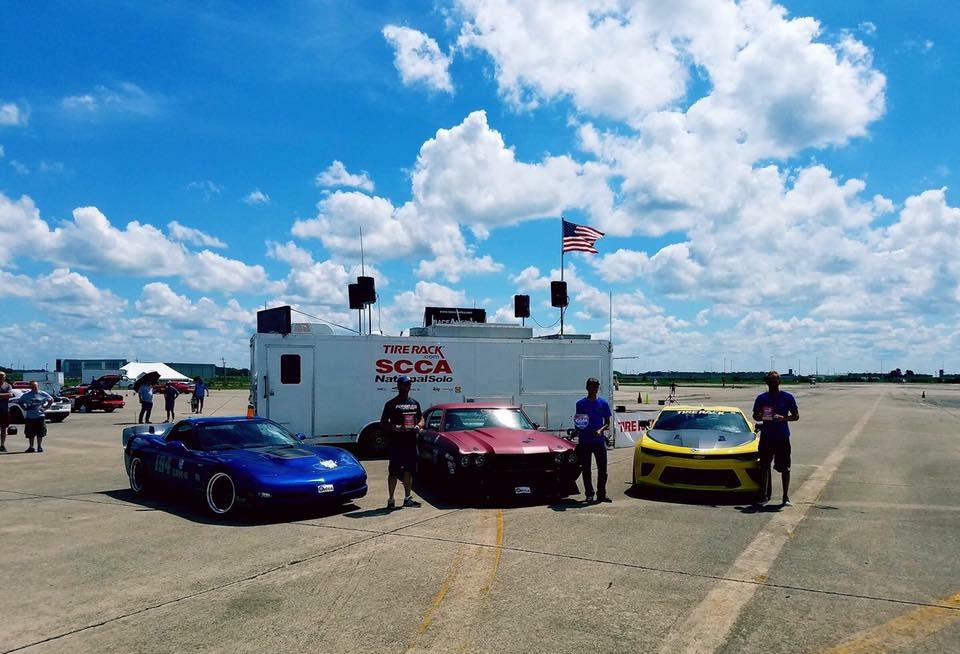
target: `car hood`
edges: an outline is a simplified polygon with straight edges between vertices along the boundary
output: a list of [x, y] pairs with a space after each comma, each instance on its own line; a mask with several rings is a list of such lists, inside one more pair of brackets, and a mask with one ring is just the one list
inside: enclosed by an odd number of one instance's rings
[[265, 448], [218, 451], [217, 457], [221, 462], [245, 467], [250, 473], [272, 475], [303, 475], [310, 478], [322, 477], [343, 469], [354, 471], [360, 466], [348, 452], [334, 448], [305, 446], [289, 447], [282, 446]]
[[521, 430], [505, 428], [483, 428], [477, 429], [443, 433], [441, 437], [446, 439], [457, 445], [461, 452], [482, 452], [496, 454], [523, 454], [544, 453], [574, 449], [571, 443], [552, 434], [535, 430]]
[[105, 391], [112, 389], [120, 380], [122, 376], [111, 374], [109, 375], [104, 375], [92, 380], [87, 389], [87, 391], [97, 388], [99, 388]]
[[702, 450], [734, 448], [749, 443], [758, 437], [752, 432], [729, 432], [725, 431], [696, 429], [686, 430], [663, 430], [653, 429], [647, 432], [646, 436], [656, 442], [666, 445]]

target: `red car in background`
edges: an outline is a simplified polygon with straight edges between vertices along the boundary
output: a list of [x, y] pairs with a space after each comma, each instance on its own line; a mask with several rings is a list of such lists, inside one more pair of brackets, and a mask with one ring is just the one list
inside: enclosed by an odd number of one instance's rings
[[575, 482], [581, 471], [574, 444], [551, 433], [539, 431], [538, 425], [530, 420], [519, 406], [483, 403], [452, 403], [433, 406], [424, 413], [424, 427], [417, 436], [419, 458], [446, 491], [453, 488], [462, 493], [483, 496], [502, 493], [511, 496], [563, 496], [578, 492]]
[[[195, 386], [194, 382], [177, 381], [173, 381], [172, 384], [176, 390], [182, 394], [189, 394], [193, 393]], [[154, 392], [158, 394], [162, 394], [166, 386], [167, 382], [164, 381], [154, 385]]]
[[105, 375], [91, 381], [90, 385], [62, 388], [60, 395], [70, 400], [72, 405], [72, 411], [84, 413], [97, 410], [112, 412], [125, 406], [124, 396], [109, 392], [121, 378], [119, 375]]

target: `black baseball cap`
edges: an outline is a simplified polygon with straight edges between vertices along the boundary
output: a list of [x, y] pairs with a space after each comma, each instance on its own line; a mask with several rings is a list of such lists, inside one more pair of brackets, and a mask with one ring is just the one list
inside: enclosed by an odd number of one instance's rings
[[597, 378], [593, 377], [591, 377], [586, 380], [586, 386], [594, 385], [600, 386], [600, 382]]
[[406, 375], [399, 375], [401, 376], [397, 377], [396, 383], [399, 384], [410, 384], [412, 381], [410, 377]]

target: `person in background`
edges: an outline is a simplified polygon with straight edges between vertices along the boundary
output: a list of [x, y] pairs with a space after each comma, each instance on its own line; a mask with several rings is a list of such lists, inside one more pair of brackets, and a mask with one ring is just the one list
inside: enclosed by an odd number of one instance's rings
[[194, 413], [202, 413], [203, 409], [204, 399], [207, 393], [207, 388], [202, 378], [198, 376], [195, 381], [194, 389], [192, 397], [192, 405]]
[[6, 374], [0, 370], [0, 452], [6, 452], [5, 443], [8, 429], [10, 424], [9, 417], [9, 399], [13, 397], [12, 387], [6, 380]]
[[780, 375], [776, 370], [772, 370], [764, 377], [769, 390], [757, 396], [753, 409], [753, 417], [760, 425], [760, 442], [759, 446], [761, 479], [761, 504], [769, 501], [772, 491], [770, 466], [772, 461], [773, 468], [781, 473], [783, 493], [781, 506], [792, 506], [789, 496], [791, 457], [790, 430], [787, 422], [799, 420], [798, 406], [793, 395], [780, 389]]
[[[609, 405], [605, 399], [599, 396], [600, 383], [597, 378], [591, 377], [586, 380], [587, 396], [576, 403], [576, 412], [574, 423], [578, 433], [577, 451], [581, 465], [585, 496], [588, 503], [612, 502], [606, 493], [607, 471], [607, 449], [605, 433], [610, 427], [612, 413]], [[597, 493], [595, 496], [591, 476], [591, 456], [596, 459], [597, 473]]]
[[153, 404], [153, 385], [148, 383], [142, 383], [137, 391], [141, 407], [138, 419], [138, 424], [144, 423], [149, 425]]
[[419, 403], [408, 395], [412, 386], [410, 377], [402, 375], [397, 378], [398, 395], [386, 402], [382, 412], [380, 423], [387, 436], [389, 461], [388, 470], [388, 486], [389, 496], [386, 508], [392, 509], [396, 506], [394, 496], [398, 479], [402, 479], [405, 495], [402, 507], [420, 507], [421, 503], [412, 497], [413, 477], [417, 462], [417, 434], [423, 426], [422, 412]]
[[[40, 390], [37, 381], [30, 381], [30, 391], [20, 396], [19, 403], [24, 411], [24, 431], [29, 444], [25, 452], [30, 453], [36, 452], [43, 453], [42, 441], [46, 434], [45, 409], [53, 403], [53, 397], [47, 393]], [[36, 450], [33, 446], [36, 438]]]
[[165, 422], [172, 422], [175, 418], [175, 402], [180, 393], [173, 384], [173, 381], [168, 381], [164, 387], [165, 411], [166, 411]]

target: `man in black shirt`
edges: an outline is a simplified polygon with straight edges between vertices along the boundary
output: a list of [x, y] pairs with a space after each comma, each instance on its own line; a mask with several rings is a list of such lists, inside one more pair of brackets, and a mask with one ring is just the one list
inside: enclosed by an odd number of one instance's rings
[[397, 378], [398, 395], [385, 403], [380, 422], [388, 440], [388, 454], [389, 458], [388, 479], [389, 497], [386, 508], [395, 508], [394, 496], [398, 479], [402, 479], [405, 494], [403, 507], [421, 507], [420, 503], [411, 496], [413, 481], [413, 475], [417, 462], [417, 434], [424, 424], [419, 403], [409, 396], [412, 380], [404, 374]]

